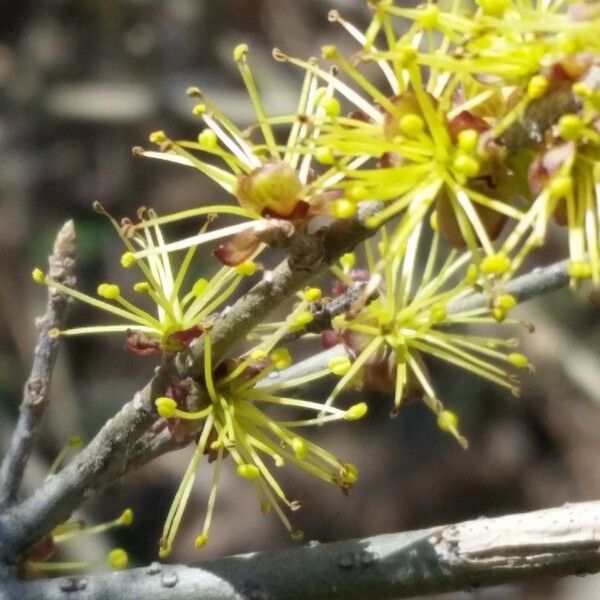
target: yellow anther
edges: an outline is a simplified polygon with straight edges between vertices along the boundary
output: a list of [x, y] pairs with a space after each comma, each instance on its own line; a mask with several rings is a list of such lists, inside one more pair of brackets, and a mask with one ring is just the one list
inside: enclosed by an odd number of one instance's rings
[[304, 290], [303, 294], [306, 301], [311, 302], [315, 302], [321, 299], [322, 295], [322, 290], [316, 287], [312, 287]]
[[550, 181], [548, 188], [551, 195], [554, 199], [558, 199], [566, 196], [572, 189], [573, 185], [573, 179], [569, 176], [556, 176]]
[[359, 403], [355, 404], [346, 410], [345, 417], [346, 420], [351, 421], [358, 420], [362, 418], [367, 414], [368, 410], [368, 406], [364, 401]]
[[241, 477], [250, 480], [256, 480], [260, 475], [259, 469], [256, 465], [250, 464], [239, 464], [236, 469], [237, 474]]
[[129, 560], [127, 552], [121, 548], [115, 548], [110, 551], [107, 557], [107, 562], [110, 567], [115, 570], [121, 570], [126, 568], [128, 564]]
[[329, 96], [325, 96], [319, 103], [321, 107], [325, 110], [326, 115], [332, 118], [338, 117], [342, 113], [342, 108], [340, 102], [335, 97]]
[[146, 281], [141, 281], [143, 282], [138, 282], [134, 284], [133, 289], [135, 292], [142, 293], [148, 293], [150, 290], [150, 284]]
[[299, 459], [303, 459], [307, 456], [308, 452], [307, 446], [305, 442], [302, 438], [296, 437], [292, 439], [291, 445], [295, 455]]
[[172, 549], [170, 545], [166, 545], [168, 546], [161, 546], [159, 549], [159, 556], [160, 558], [164, 558], [168, 557], [171, 553]]
[[479, 135], [477, 131], [473, 129], [468, 129], [460, 132], [457, 137], [457, 144], [459, 148], [465, 152], [470, 153], [474, 151], [477, 145], [479, 139]]
[[235, 267], [237, 273], [241, 275], [247, 276], [251, 276], [255, 274], [257, 267], [256, 263], [251, 260], [246, 260], [240, 264]]
[[453, 159], [453, 165], [455, 170], [466, 177], [474, 177], [479, 174], [480, 168], [480, 164], [478, 160], [471, 156], [467, 154], [460, 153]]
[[508, 294], [503, 294], [497, 297], [495, 304], [495, 306], [507, 312], [511, 310], [517, 306], [517, 302], [516, 298], [512, 295]]
[[482, 9], [485, 14], [498, 17], [502, 16], [507, 9], [511, 7], [511, 0], [476, 0], [476, 2]]
[[49, 337], [54, 339], [59, 337], [61, 333], [59, 329], [57, 328], [51, 328], [48, 333]]
[[367, 189], [363, 186], [358, 184], [354, 184], [348, 189], [346, 194], [348, 198], [352, 200], [357, 202], [365, 199], [368, 195]]
[[314, 156], [315, 160], [322, 164], [327, 165], [332, 165], [335, 161], [335, 157], [331, 149], [324, 146], [318, 146], [314, 151]]
[[118, 520], [121, 525], [128, 526], [133, 522], [134, 514], [132, 509], [130, 508], [126, 508], [120, 516]]
[[129, 268], [133, 266], [136, 262], [136, 259], [133, 253], [128, 251], [124, 253], [121, 257], [120, 261], [121, 265], [125, 268]]
[[432, 305], [430, 312], [430, 316], [432, 321], [436, 323], [443, 322], [447, 317], [447, 310], [444, 304], [440, 303]]
[[149, 136], [149, 140], [151, 143], [160, 144], [166, 142], [168, 138], [167, 139], [166, 133], [162, 130], [158, 130], [160, 131], [155, 131], [150, 134]]
[[559, 135], [566, 141], [579, 139], [585, 125], [582, 119], [578, 116], [574, 114], [568, 114], [561, 117], [558, 123], [558, 127]]
[[203, 278], [199, 278], [194, 284], [192, 288], [192, 294], [196, 297], [200, 297], [206, 288], [208, 284], [207, 280]]
[[344, 272], [348, 272], [355, 266], [356, 262], [356, 257], [354, 253], [345, 253], [340, 257], [339, 261], [344, 271]]
[[413, 113], [409, 113], [400, 118], [398, 125], [401, 132], [408, 137], [414, 138], [420, 135], [424, 130], [425, 125], [423, 119], [418, 115]]
[[198, 142], [202, 149], [212, 150], [217, 147], [218, 143], [218, 139], [216, 133], [211, 129], [207, 128], [202, 131], [198, 136]]
[[503, 309], [499, 307], [494, 307], [491, 311], [492, 316], [496, 322], [500, 323], [504, 321], [506, 317], [506, 311]]
[[572, 89], [574, 93], [583, 98], [588, 99], [592, 97], [594, 92], [588, 85], [583, 82], [578, 82], [572, 85]]
[[234, 49], [233, 53], [233, 57], [236, 62], [241, 62], [245, 60], [247, 55], [249, 51], [249, 48], [247, 44], [238, 44]]
[[262, 361], [267, 359], [268, 355], [264, 350], [260, 349], [254, 349], [250, 354], [250, 359], [254, 361]]
[[98, 286], [97, 290], [97, 294], [101, 297], [111, 300], [117, 299], [121, 296], [121, 292], [119, 286], [115, 284], [103, 283]]
[[337, 218], [342, 219], [347, 219], [353, 217], [357, 211], [357, 207], [355, 203], [347, 199], [342, 198], [334, 201], [331, 204], [330, 211], [331, 215]]
[[167, 397], [160, 397], [155, 400], [155, 405], [158, 413], [161, 417], [166, 418], [173, 418], [176, 414], [178, 409], [176, 401], [171, 398]]
[[348, 463], [344, 463], [340, 472], [340, 478], [341, 482], [347, 485], [352, 485], [357, 481], [358, 477], [358, 470], [354, 464]]
[[347, 373], [350, 369], [352, 365], [352, 362], [349, 357], [345, 356], [337, 356], [339, 357], [334, 357], [329, 360], [328, 365], [329, 370], [334, 374], [341, 377]]
[[195, 538], [194, 545], [196, 548], [200, 548], [204, 547], [207, 543], [209, 538], [208, 539], [208, 534], [204, 533], [199, 535]]
[[518, 353], [512, 353], [507, 355], [507, 359], [513, 366], [517, 368], [522, 369], [528, 368], [530, 364], [527, 358], [524, 354]]
[[534, 75], [529, 81], [527, 87], [527, 94], [528, 98], [532, 99], [536, 99], [542, 97], [546, 92], [548, 88], [549, 82], [547, 78], [541, 75]]
[[422, 8], [419, 15], [416, 20], [423, 27], [427, 29], [431, 29], [437, 26], [440, 12], [438, 7], [434, 3], [429, 3]]
[[45, 281], [45, 276], [42, 270], [38, 268], [35, 268], [32, 272], [32, 277], [35, 282], [39, 284], [43, 284]]
[[495, 255], [486, 256], [481, 262], [480, 267], [481, 272], [485, 275], [501, 275], [507, 272], [511, 266], [511, 260], [504, 254], [497, 254]]
[[308, 311], [302, 311], [290, 319], [290, 325], [289, 327], [291, 331], [298, 331], [304, 328], [306, 325], [314, 320], [314, 316], [312, 312], [307, 310]]
[[272, 351], [271, 356], [271, 360], [273, 364], [277, 370], [282, 370], [287, 368], [291, 366], [292, 362], [292, 358], [288, 349], [284, 347], [278, 347]]
[[199, 103], [201, 104], [197, 104], [193, 107], [192, 112], [195, 116], [201, 116], [205, 113], [207, 108], [205, 104]]
[[567, 268], [567, 272], [572, 279], [586, 279], [591, 277], [591, 266], [589, 262], [585, 261], [570, 261]]
[[328, 59], [335, 59], [338, 54], [338, 52], [336, 46], [332, 45], [324, 45], [326, 46], [322, 46], [321, 53], [323, 58]]
[[437, 423], [439, 428], [446, 432], [456, 432], [458, 427], [458, 419], [457, 415], [453, 412], [449, 410], [444, 410], [439, 413], [437, 420]]
[[296, 529], [290, 532], [290, 536], [293, 541], [301, 541], [304, 537], [304, 531], [303, 531], [299, 529]]

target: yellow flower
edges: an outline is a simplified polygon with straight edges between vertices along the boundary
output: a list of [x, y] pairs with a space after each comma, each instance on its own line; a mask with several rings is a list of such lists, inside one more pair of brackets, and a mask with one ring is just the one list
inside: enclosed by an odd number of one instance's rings
[[[234, 50], [234, 57], [257, 117], [256, 122], [243, 131], [197, 88], [191, 88], [187, 93], [201, 102], [192, 109], [206, 127], [199, 135], [197, 141], [171, 140], [162, 132], [155, 132], [150, 139], [160, 145], [161, 151], [140, 151], [143, 156], [169, 161], [195, 168], [213, 180], [238, 201], [240, 206], [218, 205], [196, 207], [146, 222], [142, 226], [158, 223], [162, 224], [194, 216], [216, 213], [226, 213], [253, 219], [268, 216], [290, 219], [302, 218], [309, 212], [315, 213], [327, 212], [331, 199], [326, 196], [332, 185], [345, 177], [338, 164], [331, 164], [315, 145], [319, 132], [318, 121], [325, 116], [335, 120], [339, 111], [339, 106], [332, 93], [332, 86], [318, 88], [318, 78], [308, 72], [302, 86], [296, 111], [292, 114], [273, 117], [267, 116], [256, 82], [247, 61], [248, 47], [243, 43]], [[215, 237], [196, 236], [178, 243], [178, 248], [204, 242]], [[276, 128], [281, 126], [288, 128], [287, 140], [282, 144], [277, 141]], [[340, 160], [343, 166], [353, 168], [366, 159], [349, 158]], [[229, 235], [233, 230], [222, 230], [222, 236]], [[238, 228], [251, 227], [251, 224], [240, 224]], [[315, 156], [324, 167], [314, 163]]]
[[[252, 271], [247, 264], [245, 271], [224, 266], [209, 280], [201, 278], [188, 285], [188, 291], [183, 291], [191, 264], [197, 250], [196, 245], [190, 248], [177, 268], [173, 267], [171, 254], [161, 249], [166, 246], [161, 228], [156, 224], [130, 233], [109, 217], [125, 245], [126, 251], [121, 258], [121, 267], [128, 269], [136, 267], [143, 278], [133, 285], [133, 293], [144, 297], [147, 304], [154, 305], [154, 312], [127, 299], [119, 286], [112, 283], [101, 283], [97, 289], [97, 298], [66, 286], [46, 276], [38, 269], [34, 270], [33, 278], [76, 299], [119, 318], [121, 322], [116, 324], [96, 325], [53, 331], [53, 335], [78, 335], [123, 332], [128, 334], [128, 345], [132, 350], [141, 354], [151, 353], [160, 349], [167, 351], [178, 350], [202, 333], [212, 314], [219, 310], [235, 291], [241, 280]], [[154, 220], [155, 214], [149, 211], [148, 217]], [[106, 214], [98, 204], [97, 210]]]
[[[367, 255], [371, 277], [365, 288], [364, 298], [376, 298], [353, 308], [351, 314], [338, 316], [333, 319], [333, 326], [346, 347], [349, 359], [346, 364], [331, 365], [333, 371], [342, 375], [324, 405], [331, 406], [337, 396], [360, 376], [363, 384], [373, 383], [379, 390], [387, 380], [395, 391], [394, 403], [396, 411], [405, 398], [422, 397], [427, 406], [436, 414], [441, 428], [451, 433], [465, 447], [467, 442], [458, 432], [455, 417], [449, 417], [430, 379], [426, 363], [429, 358], [439, 359], [466, 370], [508, 389], [514, 394], [519, 394], [518, 380], [511, 372], [512, 368], [530, 369], [527, 358], [514, 350], [516, 339], [505, 340], [491, 336], [474, 334], [464, 326], [519, 322], [507, 317], [516, 304], [515, 298], [506, 294], [496, 295], [489, 305], [476, 308], [461, 308], [473, 293], [475, 285], [481, 286], [482, 280], [494, 274], [480, 274], [467, 253], [460, 256], [454, 250], [438, 268], [439, 233], [435, 232], [427, 254], [423, 271], [417, 270], [422, 224], [417, 224], [408, 240], [406, 248], [400, 253], [393, 246], [393, 238], [385, 235], [379, 246], [380, 259], [376, 261], [368, 247]], [[335, 272], [350, 285], [351, 278], [339, 268]]]
[[[293, 527], [284, 509], [293, 511], [301, 507], [298, 501], [289, 499], [275, 477], [269, 462], [278, 467], [289, 463], [324, 481], [335, 484], [346, 491], [356, 482], [357, 470], [353, 465], [343, 462], [299, 433], [300, 428], [342, 420], [352, 421], [362, 418], [366, 412], [366, 406], [363, 402], [344, 410], [333, 407], [324, 408], [320, 403], [286, 396], [286, 390], [327, 375], [328, 369], [306, 377], [278, 382], [278, 378], [265, 379], [270, 373], [288, 367], [292, 359], [283, 347], [273, 348], [274, 343], [261, 344], [230, 369], [229, 373], [217, 378], [213, 373], [210, 334], [204, 334], [204, 380], [201, 386], [201, 410], [191, 412], [180, 408], [174, 399], [167, 397], [156, 399], [157, 414], [169, 419], [185, 419], [198, 423], [199, 433], [196, 448], [173, 502], [166, 521], [160, 548], [160, 556], [167, 556], [170, 552], [201, 463], [206, 454], [214, 464], [213, 476], [203, 528], [196, 538], [196, 547], [203, 547], [207, 542], [216, 500], [221, 468], [226, 457], [230, 456], [236, 467], [236, 473], [255, 487], [263, 512], [267, 513], [273, 510], [293, 537], [298, 539], [303, 534]], [[315, 416], [292, 420], [274, 417], [271, 412], [283, 409], [285, 413], [291, 409], [307, 411]], [[269, 413], [262, 407], [269, 407]]]

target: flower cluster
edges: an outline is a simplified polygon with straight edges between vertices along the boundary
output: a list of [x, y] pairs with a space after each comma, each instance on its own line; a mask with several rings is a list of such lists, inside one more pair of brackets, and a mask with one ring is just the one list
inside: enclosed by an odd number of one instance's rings
[[[332, 10], [329, 20], [343, 27], [358, 46], [350, 57], [331, 44], [322, 48], [322, 60], [296, 58], [275, 49], [273, 58], [301, 69], [304, 75], [297, 105], [289, 114], [268, 116], [249, 63], [248, 47], [242, 43], [232, 53], [256, 115], [255, 122], [241, 126], [195, 87], [188, 91], [203, 128], [195, 140], [173, 140], [162, 130], [149, 136], [158, 150], [135, 149], [137, 154], [190, 167], [222, 186], [233, 203], [193, 206], [167, 216], [142, 208], [135, 220], [114, 221], [99, 204], [95, 209], [109, 217], [125, 246], [120, 265], [141, 274], [132, 291], [145, 299], [138, 305], [114, 283], [100, 283], [95, 297], [65, 286], [36, 269], [34, 279], [118, 318], [120, 322], [55, 331], [56, 336], [124, 332], [129, 349], [139, 354], [171, 355], [192, 346], [204, 367], [176, 380], [155, 400], [157, 424], [153, 429], [194, 441], [194, 453], [168, 513], [160, 546], [160, 556], [169, 555], [202, 462], [214, 464], [204, 525], [195, 540], [198, 548], [208, 540], [222, 466], [228, 458], [239, 476], [253, 484], [264, 512], [274, 511], [293, 537], [300, 537], [287, 515], [301, 506], [281, 488], [271, 468], [291, 464], [347, 492], [357, 479], [357, 469], [298, 433], [299, 428], [360, 419], [368, 410], [364, 401], [342, 409], [335, 406], [349, 387], [391, 393], [395, 415], [406, 400], [421, 398], [434, 413], [439, 427], [467, 446], [454, 412], [445, 407], [430, 374], [430, 362], [442, 361], [519, 394], [517, 371], [533, 371], [515, 338], [500, 333], [521, 323], [510, 315], [518, 300], [507, 291], [508, 282], [534, 249], [545, 242], [551, 221], [568, 226], [569, 273], [574, 283], [587, 279], [600, 286], [600, 12], [595, 4], [554, 0], [477, 0], [475, 8], [460, 0], [428, 2], [410, 9], [390, 0], [371, 1], [373, 16], [364, 32]], [[367, 201], [370, 216], [362, 223], [378, 242], [366, 242], [362, 251], [327, 257], [315, 272], [338, 258], [331, 270], [336, 279], [329, 298], [301, 277], [283, 320], [251, 324], [237, 343], [238, 354], [215, 355], [211, 334], [217, 320], [225, 319], [245, 277], [265, 290], [274, 274], [257, 261], [271, 248], [286, 249], [297, 239], [322, 244], [321, 228], [354, 225]], [[339, 346], [340, 353], [306, 373], [294, 376], [290, 351], [299, 339]], [[195, 279], [198, 247], [219, 240], [213, 276]], [[189, 218], [203, 219], [195, 236], [167, 241], [169, 224]], [[302, 399], [301, 386], [337, 376], [325, 401]], [[218, 228], [219, 214], [241, 219], [237, 224]]]

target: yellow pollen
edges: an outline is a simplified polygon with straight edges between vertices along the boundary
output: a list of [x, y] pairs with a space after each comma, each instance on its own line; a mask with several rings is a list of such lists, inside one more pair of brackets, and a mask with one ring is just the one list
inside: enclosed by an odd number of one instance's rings
[[121, 525], [125, 525], [126, 526], [130, 525], [133, 521], [134, 515], [133, 510], [130, 508], [126, 508], [121, 515], [118, 520]]
[[164, 131], [160, 130], [159, 131], [155, 131], [150, 134], [149, 137], [149, 141], [152, 143], [159, 144], [164, 143], [168, 139]]
[[304, 292], [304, 297], [306, 301], [311, 302], [315, 302], [321, 299], [322, 295], [322, 291], [320, 288], [313, 287], [307, 288]]
[[458, 419], [457, 415], [453, 412], [449, 410], [443, 410], [438, 416], [437, 420], [438, 426], [442, 431], [448, 432], [452, 432], [457, 430], [458, 424]]
[[559, 135], [566, 141], [575, 140], [579, 138], [585, 126], [583, 120], [578, 116], [574, 114], [568, 114], [561, 117], [558, 124]]
[[497, 17], [501, 17], [507, 9], [511, 7], [511, 0], [476, 0], [476, 3], [481, 7], [485, 14]]
[[352, 406], [346, 411], [345, 416], [345, 420], [351, 421], [358, 420], [362, 418], [367, 414], [368, 410], [368, 406], [365, 402], [361, 402]]
[[480, 164], [478, 160], [466, 154], [460, 153], [455, 157], [453, 161], [453, 165], [457, 172], [467, 177], [474, 177], [479, 174], [480, 168]]
[[339, 261], [341, 265], [345, 272], [351, 270], [355, 265], [356, 261], [356, 257], [354, 253], [345, 253], [340, 257]]
[[437, 26], [440, 12], [438, 7], [431, 3], [428, 4], [421, 10], [419, 15], [416, 20], [423, 27], [427, 29], [431, 29]]
[[201, 548], [205, 546], [207, 544], [209, 537], [208, 539], [208, 534], [204, 533], [197, 536], [194, 542], [194, 546], [197, 548]]
[[347, 199], [339, 199], [332, 202], [330, 209], [331, 215], [337, 218], [342, 219], [347, 219], [353, 217], [357, 211], [357, 207], [355, 203]]
[[203, 278], [199, 278], [194, 284], [192, 288], [192, 294], [196, 297], [198, 297], [202, 295], [208, 284], [207, 280]]
[[136, 262], [136, 261], [135, 257], [133, 253], [128, 251], [129, 252], [126, 252], [122, 255], [120, 260], [121, 264], [124, 268], [129, 268], [133, 266]]
[[525, 355], [520, 353], [512, 353], [507, 356], [507, 360], [514, 366], [520, 369], [524, 369], [528, 367], [530, 363]]
[[282, 370], [287, 368], [291, 366], [292, 362], [292, 358], [287, 348], [280, 347], [273, 350], [271, 354], [271, 360], [277, 370]]
[[335, 162], [335, 158], [331, 149], [324, 146], [318, 146], [314, 151], [314, 158], [320, 163], [326, 165], [330, 165]]
[[177, 409], [177, 405], [176, 401], [171, 398], [165, 397], [160, 397], [155, 400], [155, 405], [158, 413], [161, 417], [166, 418], [172, 418], [175, 416]]
[[527, 94], [528, 98], [532, 99], [536, 99], [541, 97], [544, 95], [548, 88], [549, 83], [547, 78], [541, 75], [534, 75], [529, 81], [527, 87]]
[[133, 287], [134, 291], [140, 293], [148, 293], [150, 290], [150, 285], [147, 281], [143, 281], [141, 282], [137, 282]]
[[126, 568], [128, 564], [129, 560], [127, 552], [121, 548], [115, 548], [109, 552], [107, 558], [107, 562], [110, 567], [115, 570], [121, 570]]
[[206, 111], [206, 105], [201, 103], [197, 104], [193, 107], [192, 112], [195, 116], [202, 116]]
[[236, 271], [239, 275], [250, 276], [254, 275], [256, 271], [257, 267], [256, 263], [251, 260], [246, 260], [240, 264], [235, 267]]
[[486, 256], [481, 262], [480, 268], [482, 273], [486, 275], [501, 275], [507, 272], [511, 266], [511, 261], [505, 254], [497, 254], [496, 255]]
[[210, 129], [207, 128], [201, 132], [198, 136], [198, 142], [202, 149], [212, 150], [217, 147], [218, 143], [218, 139], [216, 133]]
[[358, 477], [358, 470], [355, 465], [349, 463], [345, 463], [340, 471], [340, 478], [343, 483], [349, 485], [353, 484], [357, 481]]
[[291, 443], [295, 456], [299, 459], [303, 459], [308, 455], [308, 450], [305, 441], [298, 437], [293, 438]]
[[409, 113], [401, 117], [398, 125], [401, 132], [408, 137], [415, 138], [421, 134], [424, 130], [424, 122], [422, 118], [418, 115], [413, 113]]
[[321, 52], [323, 58], [328, 59], [334, 59], [338, 54], [336, 46], [332, 45], [326, 45], [322, 47]]
[[113, 300], [118, 298], [121, 296], [121, 292], [119, 286], [115, 284], [102, 283], [98, 286], [97, 290], [97, 294], [102, 297], [106, 299]]
[[460, 149], [468, 153], [473, 152], [477, 145], [479, 139], [479, 135], [476, 130], [472, 129], [468, 129], [460, 132], [457, 137], [457, 144]]
[[334, 97], [328, 96], [321, 100], [320, 105], [325, 111], [326, 115], [331, 118], [335, 118], [339, 116], [342, 110], [340, 102]]
[[45, 276], [42, 270], [38, 268], [35, 268], [32, 272], [32, 277], [35, 282], [39, 284], [43, 284], [45, 281]]
[[338, 357], [334, 357], [329, 360], [328, 365], [329, 370], [334, 374], [340, 376], [340, 377], [344, 375], [351, 369], [352, 363], [349, 357], [345, 356], [340, 356]]
[[260, 476], [260, 472], [258, 467], [254, 465], [250, 464], [239, 464], [236, 470], [237, 474], [241, 477], [250, 480], [256, 480]]

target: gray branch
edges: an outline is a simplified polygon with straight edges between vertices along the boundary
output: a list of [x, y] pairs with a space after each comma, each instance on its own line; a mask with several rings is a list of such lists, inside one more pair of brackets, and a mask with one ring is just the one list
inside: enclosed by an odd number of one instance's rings
[[[0, 467], [0, 509], [13, 504], [17, 497], [24, 473], [40, 424], [48, 406], [50, 381], [60, 341], [49, 336], [50, 329], [64, 327], [69, 301], [66, 296], [49, 288], [46, 313], [36, 321], [38, 336], [31, 373], [25, 385], [20, 410], [19, 418], [7, 452]], [[49, 258], [49, 273], [52, 278], [68, 286], [75, 286], [75, 277], [74, 273], [76, 240], [73, 222], [69, 219], [57, 234], [52, 254]]]
[[600, 502], [590, 502], [494, 518], [482, 518], [451, 525], [410, 532], [390, 534], [328, 544], [309, 543], [300, 548], [274, 553], [255, 553], [202, 562], [194, 566], [152, 564], [148, 567], [115, 573], [63, 578], [26, 583], [13, 580], [5, 584], [3, 600], [32, 600], [43, 597], [47, 600], [64, 600], [69, 597], [81, 600], [148, 598], [155, 600], [293, 600], [379, 600], [408, 597], [525, 580], [545, 576], [583, 575], [600, 572]]

